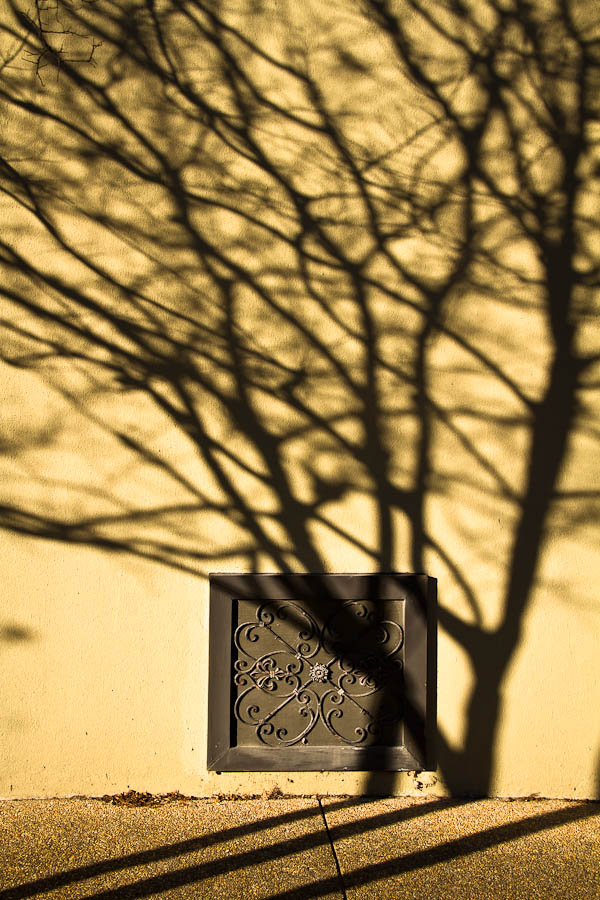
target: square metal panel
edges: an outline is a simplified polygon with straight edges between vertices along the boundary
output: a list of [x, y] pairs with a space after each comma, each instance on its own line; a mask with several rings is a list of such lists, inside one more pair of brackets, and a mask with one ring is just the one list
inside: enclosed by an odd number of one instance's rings
[[368, 770], [418, 770], [426, 767], [426, 723], [433, 710], [433, 668], [435, 580], [423, 575], [391, 574], [355, 575], [217, 575], [210, 576], [209, 718], [208, 768], [221, 771]]

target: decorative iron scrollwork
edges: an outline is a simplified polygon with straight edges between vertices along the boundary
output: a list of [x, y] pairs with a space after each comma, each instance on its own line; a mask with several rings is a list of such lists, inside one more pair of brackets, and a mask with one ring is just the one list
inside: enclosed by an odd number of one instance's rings
[[260, 743], [271, 747], [312, 743], [324, 727], [335, 741], [349, 746], [384, 742], [385, 731], [402, 720], [402, 688], [404, 631], [401, 623], [383, 617], [376, 603], [366, 600], [350, 600], [339, 605], [321, 624], [301, 605], [292, 601], [272, 600], [255, 607], [255, 620], [240, 623], [233, 634], [236, 651], [234, 683], [238, 690], [233, 713], [240, 727], [250, 728]]

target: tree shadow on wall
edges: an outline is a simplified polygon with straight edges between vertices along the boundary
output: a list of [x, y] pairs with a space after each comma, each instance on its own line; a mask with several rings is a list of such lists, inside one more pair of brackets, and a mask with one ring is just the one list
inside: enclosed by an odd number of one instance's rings
[[[27, 12], [14, 0], [11, 19], [2, 26], [0, 105], [11, 126], [0, 163], [5, 226], [0, 243], [2, 272], [2, 357], [9, 366], [33, 372], [53, 390], [57, 432], [41, 420], [25, 441], [20, 432], [5, 445], [7, 479], [0, 515], [2, 527], [23, 534], [132, 554], [202, 576], [215, 569], [317, 573], [339, 570], [341, 558], [359, 571], [425, 571], [439, 578], [439, 624], [467, 657], [474, 675], [461, 748], [438, 733], [438, 762], [451, 791], [485, 793], [491, 788], [504, 681], [519, 642], [545, 549], [560, 536], [585, 545], [597, 511], [598, 494], [588, 462], [598, 442], [597, 352], [591, 327], [597, 311], [598, 248], [598, 41], [600, 18], [592, 3], [570, 11], [556, 2], [537, 8], [491, 2], [450, 8], [436, 0], [399, 6], [382, 0], [301, 7], [194, 0], [184, 3], [36, 3]], [[64, 451], [79, 465], [64, 472]]]

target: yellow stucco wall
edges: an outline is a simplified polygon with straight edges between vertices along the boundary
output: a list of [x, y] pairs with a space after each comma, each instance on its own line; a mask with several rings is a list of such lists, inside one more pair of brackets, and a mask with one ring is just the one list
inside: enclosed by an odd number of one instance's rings
[[[175, 790], [194, 795], [218, 793], [260, 793], [276, 785], [290, 793], [360, 793], [370, 776], [358, 773], [300, 773], [218, 774], [206, 772], [207, 630], [207, 582], [88, 549], [75, 549], [18, 537], [7, 537], [2, 546], [5, 581], [2, 608], [2, 627], [17, 626], [26, 632], [23, 639], [2, 642], [2, 727], [3, 757], [1, 795], [7, 797], [97, 795], [131, 789], [159, 792]], [[506, 710], [499, 729], [496, 772], [492, 793], [502, 796], [538, 795], [583, 798], [597, 796], [597, 751], [599, 736], [596, 698], [598, 681], [597, 612], [592, 601], [575, 603], [554, 591], [536, 597], [528, 616], [523, 640], [504, 688]], [[464, 737], [464, 710], [473, 678], [463, 651], [441, 631], [439, 639], [438, 721], [453, 746], [460, 748]], [[375, 777], [385, 791], [446, 793], [442, 772]], [[579, 580], [580, 597], [590, 596], [590, 575]]]
[[[148, 10], [140, 8], [127, 44], [120, 15], [108, 4], [83, 7], [60, 69], [18, 52], [17, 32], [4, 34], [0, 120], [7, 139], [0, 174], [2, 214], [0, 556], [4, 576], [0, 607], [0, 798], [113, 793], [128, 789], [194, 794], [259, 793], [276, 785], [290, 793], [389, 791], [588, 798], [600, 796], [599, 516], [598, 292], [600, 183], [592, 99], [583, 125], [575, 118], [573, 93], [582, 47], [564, 38], [569, 66], [553, 80], [565, 137], [556, 138], [536, 80], [565, 26], [556, 3], [539, 4], [540, 60], [525, 53], [525, 36], [510, 14], [502, 31], [494, 5], [477, 1], [461, 25], [434, 0], [417, 13], [390, 2], [387, 19], [349, 1], [209, 4], [188, 21], [167, 0], [157, 6], [166, 55]], [[438, 580], [437, 771], [375, 776], [364, 773], [220, 774], [206, 772], [208, 573], [282, 570], [357, 572], [423, 570]], [[501, 103], [468, 55], [488, 43]], [[586, 41], [599, 27], [590, 5], [579, 4], [575, 25]], [[80, 61], [96, 34], [95, 67]], [[415, 48], [415, 59], [404, 58], [399, 33]]]

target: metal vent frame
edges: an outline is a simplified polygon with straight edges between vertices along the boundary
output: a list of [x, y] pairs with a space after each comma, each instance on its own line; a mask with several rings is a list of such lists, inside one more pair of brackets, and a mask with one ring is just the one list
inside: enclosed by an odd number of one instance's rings
[[[208, 718], [208, 769], [214, 771], [417, 771], [433, 767], [431, 743], [435, 722], [436, 629], [435, 624], [436, 580], [420, 574], [238, 574], [219, 573], [210, 575]], [[342, 740], [333, 746], [305, 745], [301, 744], [269, 746], [250, 741], [238, 743], [239, 721], [233, 711], [239, 695], [235, 680], [237, 649], [233, 634], [239, 628], [236, 613], [239, 601], [250, 602], [267, 617], [279, 606], [301, 607], [319, 625], [321, 638], [324, 628], [318, 612], [325, 606], [335, 610], [350, 609], [356, 604], [377, 610], [385, 605], [402, 610], [402, 621], [397, 623], [403, 634], [401, 657], [403, 713], [398, 723], [399, 737], [392, 743], [347, 746]], [[318, 662], [311, 669], [310, 687], [326, 680], [325, 666]], [[244, 628], [259, 628], [258, 611], [256, 621], [245, 623]], [[353, 651], [360, 662], [360, 649]], [[268, 678], [268, 670], [261, 677]]]

